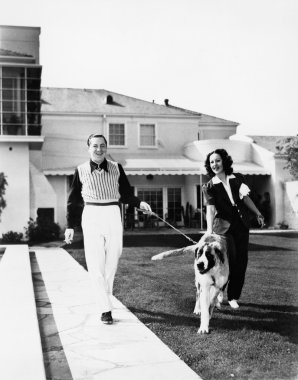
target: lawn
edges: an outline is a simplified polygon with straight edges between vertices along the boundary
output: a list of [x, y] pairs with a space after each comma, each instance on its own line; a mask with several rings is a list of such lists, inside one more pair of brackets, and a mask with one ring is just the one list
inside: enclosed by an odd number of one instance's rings
[[[205, 380], [218, 379], [298, 379], [298, 358], [297, 354], [298, 332], [298, 308], [297, 275], [298, 263], [297, 236], [252, 235], [250, 241], [249, 265], [239, 310], [232, 310], [225, 301], [221, 311], [216, 310], [211, 321], [211, 332], [207, 335], [198, 335], [199, 317], [193, 314], [195, 299], [195, 292], [193, 266], [193, 258], [189, 256], [175, 257], [156, 262], [150, 260], [151, 256], [174, 247], [134, 247], [124, 248], [115, 282], [114, 293], [124, 304], [185, 362]], [[82, 249], [69, 249], [69, 253], [85, 266]]]

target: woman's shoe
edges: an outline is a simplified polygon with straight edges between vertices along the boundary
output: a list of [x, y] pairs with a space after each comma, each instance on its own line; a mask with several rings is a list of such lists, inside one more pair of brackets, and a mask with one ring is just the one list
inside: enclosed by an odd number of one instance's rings
[[231, 308], [236, 309], [240, 308], [239, 307], [239, 305], [237, 301], [238, 300], [234, 300], [235, 299], [228, 301], [228, 302], [231, 307]]

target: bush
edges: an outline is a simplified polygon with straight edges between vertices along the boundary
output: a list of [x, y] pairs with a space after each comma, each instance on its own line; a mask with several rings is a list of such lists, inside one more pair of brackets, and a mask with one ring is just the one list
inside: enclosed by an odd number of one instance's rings
[[285, 168], [289, 169], [290, 173], [293, 177], [294, 179], [298, 179], [298, 134], [297, 136], [289, 137], [286, 138], [277, 142], [277, 146], [276, 147], [279, 152], [279, 153], [284, 154], [287, 156], [287, 164]]
[[39, 218], [38, 218], [37, 222], [30, 218], [27, 229], [26, 227], [25, 230], [25, 234], [29, 242], [29, 243], [34, 242], [45, 242], [55, 240], [59, 238], [60, 234], [60, 227], [58, 224], [48, 220]]
[[1, 242], [4, 244], [15, 243], [19, 243], [21, 242], [23, 238], [23, 234], [21, 233], [11, 231], [7, 231], [9, 232], [2, 234], [2, 237]]

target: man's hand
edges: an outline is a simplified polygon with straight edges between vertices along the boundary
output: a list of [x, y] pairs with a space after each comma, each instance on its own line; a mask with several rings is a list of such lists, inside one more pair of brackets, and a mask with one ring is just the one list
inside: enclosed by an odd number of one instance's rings
[[142, 201], [140, 204], [140, 209], [146, 212], [146, 211], [150, 213], [152, 212], [150, 205], [145, 202]]
[[68, 228], [65, 231], [64, 236], [65, 234], [65, 240], [63, 240], [67, 243], [65, 244], [71, 244], [74, 236], [74, 229]]

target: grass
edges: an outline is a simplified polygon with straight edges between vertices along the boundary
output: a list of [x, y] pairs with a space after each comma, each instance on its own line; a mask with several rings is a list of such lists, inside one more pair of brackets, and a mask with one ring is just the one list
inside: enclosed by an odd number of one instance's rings
[[[193, 265], [193, 257], [186, 256], [169, 258], [158, 262], [151, 262], [151, 256], [174, 247], [136, 247], [124, 248], [115, 282], [114, 293], [123, 303], [186, 363], [205, 380], [218, 379], [298, 379], [297, 351], [298, 335], [298, 323], [297, 319], [298, 309], [297, 274], [298, 262], [297, 239], [290, 236], [277, 236], [251, 235], [249, 265], [246, 277], [246, 282], [240, 302], [240, 310], [232, 310], [225, 302], [221, 310], [215, 312], [211, 321], [211, 333], [207, 335], [198, 335], [199, 317], [194, 315], [195, 293]], [[70, 249], [69, 252], [85, 267], [83, 249]]]

